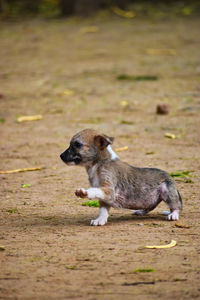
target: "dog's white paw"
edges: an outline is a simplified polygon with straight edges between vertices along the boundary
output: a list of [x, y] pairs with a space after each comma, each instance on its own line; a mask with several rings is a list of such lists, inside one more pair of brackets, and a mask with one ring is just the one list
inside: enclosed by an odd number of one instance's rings
[[174, 210], [172, 213], [168, 214], [167, 219], [169, 220], [176, 221], [174, 220], [179, 220], [179, 214], [178, 210]]
[[88, 193], [86, 189], [82, 188], [80, 188], [76, 190], [75, 193], [76, 196], [81, 198], [85, 198], [88, 197]]
[[91, 221], [90, 225], [93, 226], [102, 226], [106, 224], [107, 222], [107, 218], [98, 218], [94, 220], [91, 220]]
[[92, 219], [90, 225], [95, 226], [102, 226], [106, 224], [107, 223], [108, 215], [109, 217], [108, 210], [106, 207], [100, 207], [99, 211], [99, 215], [97, 219], [93, 220]]
[[144, 210], [135, 210], [131, 213], [134, 215], [141, 216], [146, 215], [146, 211]]

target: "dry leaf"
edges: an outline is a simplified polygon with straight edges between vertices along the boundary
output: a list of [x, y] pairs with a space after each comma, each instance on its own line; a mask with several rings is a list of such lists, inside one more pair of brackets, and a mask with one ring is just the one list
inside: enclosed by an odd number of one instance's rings
[[33, 115], [31, 116], [22, 116], [17, 118], [17, 122], [32, 121], [34, 121], [42, 119], [44, 117], [41, 115]]
[[127, 11], [123, 10], [116, 6], [114, 6], [113, 8], [112, 6], [112, 11], [119, 16], [130, 19], [131, 18], [135, 17], [135, 13], [131, 11]]
[[43, 167], [39, 167], [41, 166], [37, 167], [29, 168], [19, 169], [4, 171], [0, 171], [0, 174], [7, 174], [16, 173], [30, 171], [34, 171], [43, 169]]
[[149, 155], [155, 154], [155, 152], [153, 151], [148, 151], [144, 154]]
[[190, 228], [190, 226], [182, 224], [178, 222], [176, 222], [175, 225], [176, 227], [181, 228]]
[[125, 147], [116, 148], [115, 151], [117, 152], [126, 151], [128, 148], [128, 146], [123, 146]]
[[63, 94], [67, 96], [73, 96], [74, 95], [74, 91], [69, 89], [65, 89], [67, 90], [63, 91], [62, 95]]
[[167, 49], [169, 48], [163, 49], [158, 49], [148, 48], [147, 50], [146, 48], [146, 53], [150, 55], [168, 55], [175, 56], [177, 54], [175, 49]]
[[135, 122], [126, 120], [122, 120], [121, 119], [120, 124], [129, 125], [135, 124]]
[[120, 105], [124, 107], [128, 106], [128, 102], [124, 100], [120, 102]]
[[160, 245], [146, 246], [143, 248], [154, 249], [160, 249], [169, 248], [173, 247], [177, 244], [175, 240], [171, 240], [171, 242], [169, 244], [165, 245]]
[[91, 33], [95, 33], [99, 31], [99, 27], [95, 26], [88, 26], [80, 28], [80, 32], [83, 34]]
[[171, 139], [176, 139], [176, 135], [171, 133], [165, 133], [164, 136]]

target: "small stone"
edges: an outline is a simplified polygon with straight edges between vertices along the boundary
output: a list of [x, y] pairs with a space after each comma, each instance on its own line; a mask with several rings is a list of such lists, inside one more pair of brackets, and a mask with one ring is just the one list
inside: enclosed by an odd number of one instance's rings
[[156, 113], [159, 114], [168, 114], [169, 112], [169, 105], [167, 104], [158, 104], [156, 109]]

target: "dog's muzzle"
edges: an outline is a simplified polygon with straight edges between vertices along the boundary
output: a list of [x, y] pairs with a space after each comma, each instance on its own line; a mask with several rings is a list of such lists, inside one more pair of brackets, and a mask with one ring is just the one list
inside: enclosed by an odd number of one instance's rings
[[76, 153], [75, 153], [69, 148], [61, 154], [60, 157], [63, 162], [67, 164], [79, 164], [81, 161], [82, 160], [80, 154]]

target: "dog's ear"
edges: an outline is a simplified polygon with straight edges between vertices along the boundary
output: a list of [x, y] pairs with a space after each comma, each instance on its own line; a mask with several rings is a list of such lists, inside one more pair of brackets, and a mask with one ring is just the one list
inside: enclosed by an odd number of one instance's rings
[[102, 134], [104, 135], [97, 135], [94, 137], [94, 141], [96, 145], [101, 149], [99, 150], [102, 150], [108, 146], [109, 145], [113, 143], [114, 139], [113, 137], [109, 137], [109, 136]]

